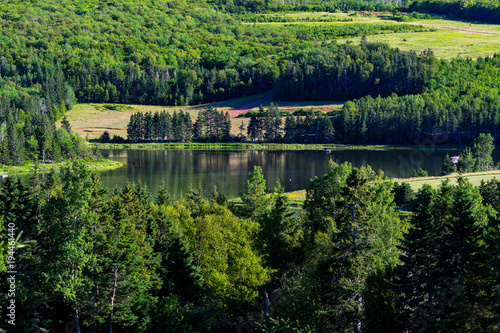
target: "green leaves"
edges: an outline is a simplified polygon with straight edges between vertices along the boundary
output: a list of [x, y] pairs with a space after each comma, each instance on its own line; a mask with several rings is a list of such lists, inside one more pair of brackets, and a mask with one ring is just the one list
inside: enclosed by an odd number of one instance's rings
[[[460, 330], [464, 327], [471, 330], [487, 327], [491, 314], [491, 308], [480, 306], [478, 301], [483, 293], [484, 282], [490, 280], [493, 276], [481, 269], [489, 263], [486, 247], [488, 225], [493, 221], [495, 214], [483, 204], [478, 188], [474, 188], [466, 179], [460, 178], [457, 186], [450, 185], [449, 181], [443, 182], [436, 192], [426, 185], [417, 193], [415, 213], [411, 221], [412, 225], [402, 244], [401, 250], [404, 255], [401, 258], [403, 265], [396, 268], [400, 295], [395, 303], [401, 304], [399, 321], [407, 324], [409, 329], [417, 329], [423, 324], [427, 329], [442, 330]], [[491, 299], [487, 296], [480, 303], [491, 305]], [[471, 313], [470, 309], [477, 309]]]

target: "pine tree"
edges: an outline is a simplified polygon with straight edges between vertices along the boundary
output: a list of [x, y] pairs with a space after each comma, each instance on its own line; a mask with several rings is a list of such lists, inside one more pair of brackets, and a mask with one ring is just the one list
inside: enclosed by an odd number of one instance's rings
[[284, 138], [285, 142], [289, 143], [293, 143], [295, 138], [295, 136], [296, 126], [294, 117], [290, 114], [288, 115], [287, 115], [285, 119], [284, 132]]
[[[393, 198], [391, 193], [392, 183], [378, 175], [368, 168], [355, 169], [348, 162], [341, 165], [332, 164], [330, 172], [322, 178], [313, 180], [306, 194], [305, 208], [308, 218], [306, 229], [310, 236], [306, 239], [313, 248], [314, 257], [308, 277], [313, 286], [312, 297], [321, 304], [316, 310], [328, 331], [339, 331], [352, 330], [359, 333], [362, 329], [363, 307], [363, 293], [366, 287], [366, 279], [372, 274], [387, 267], [394, 267], [398, 262], [399, 251], [397, 249], [402, 233], [401, 224], [392, 204]], [[321, 216], [319, 221], [313, 220]], [[328, 316], [333, 312], [336, 316]]]
[[43, 209], [43, 218], [39, 226], [40, 230], [40, 258], [44, 264], [42, 268], [42, 275], [47, 276], [47, 283], [51, 286], [52, 291], [59, 300], [68, 304], [72, 310], [75, 320], [77, 332], [81, 331], [81, 317], [87, 306], [91, 297], [92, 281], [86, 273], [95, 262], [95, 257], [92, 251], [92, 242], [90, 238], [90, 231], [97, 217], [89, 208], [89, 204], [91, 197], [92, 186], [89, 174], [82, 163], [75, 162], [68, 168], [62, 168], [61, 180], [55, 179], [55, 184], [51, 187]]
[[249, 176], [247, 182], [247, 190], [241, 197], [244, 207], [243, 216], [248, 217], [253, 219], [257, 219], [269, 209], [269, 200], [266, 194], [266, 182], [262, 174], [262, 168], [258, 166], [254, 166], [254, 171], [249, 173]]
[[290, 206], [288, 196], [284, 193], [284, 189], [278, 181], [271, 199], [273, 204], [268, 213], [264, 214], [260, 222], [261, 226], [260, 234], [258, 238], [264, 243], [262, 246], [266, 254], [266, 258], [272, 268], [282, 270], [288, 267], [289, 264], [295, 260], [293, 250], [295, 240], [295, 236], [298, 231], [298, 223], [297, 219], [292, 217], [293, 213], [290, 213], [289, 206]]
[[69, 121], [68, 121], [66, 116], [63, 116], [62, 120], [61, 121], [61, 127], [62, 127], [69, 133], [67, 134], [71, 134], [71, 125]]

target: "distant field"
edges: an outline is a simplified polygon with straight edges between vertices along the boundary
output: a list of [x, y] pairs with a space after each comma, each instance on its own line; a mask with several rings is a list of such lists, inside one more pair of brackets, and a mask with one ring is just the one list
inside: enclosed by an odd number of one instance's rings
[[[450, 179], [451, 183], [456, 185], [457, 181], [458, 174], [447, 175], [449, 176], [438, 177], [434, 177], [402, 179], [394, 179], [394, 181], [402, 182], [406, 182], [410, 185], [412, 189], [416, 191], [421, 188], [424, 184], [428, 184], [435, 188], [439, 186], [444, 179]], [[471, 184], [475, 186], [479, 186], [482, 180], [487, 181], [496, 177], [500, 178], [500, 169], [495, 171], [462, 174], [463, 176], [469, 180]]]
[[[113, 106], [117, 105], [119, 110], [113, 110], [106, 107], [107, 104], [88, 103], [75, 105], [72, 110], [67, 112], [67, 117], [71, 124], [73, 130], [84, 138], [88, 135], [89, 139], [96, 139], [106, 130], [112, 135], [119, 135], [126, 138], [126, 129], [131, 115], [138, 112], [153, 112], [165, 110], [171, 113], [175, 111], [182, 110], [190, 113], [192, 119], [196, 118], [200, 109], [206, 108], [210, 105], [220, 110], [226, 111], [235, 116], [231, 119], [232, 125], [231, 133], [236, 135], [241, 131], [237, 128], [243, 123], [245, 130], [249, 120], [248, 118], [234, 118], [237, 114], [249, 111], [257, 111], [259, 107], [241, 109], [241, 106], [250, 105], [252, 101], [261, 99], [270, 94], [259, 94], [230, 100], [195, 106], [185, 106], [181, 107], [111, 104]], [[274, 102], [281, 109], [293, 112], [299, 109], [312, 109], [325, 111], [340, 110], [344, 103], [339, 101], [293, 102], [287, 102]], [[266, 108], [273, 101], [269, 100], [262, 105]], [[60, 127], [60, 120], [56, 125]], [[246, 131], [242, 134], [246, 135]]]
[[[500, 35], [485, 35], [447, 30], [439, 30], [434, 32], [410, 33], [399, 33], [370, 36], [366, 37], [369, 42], [381, 42], [386, 43], [401, 50], [414, 50], [418, 52], [425, 50], [429, 48], [433, 50], [436, 57], [446, 59], [451, 59], [459, 56], [463, 58], [474, 58], [487, 56], [500, 52]], [[339, 43], [344, 43], [348, 40], [355, 43], [359, 43], [361, 38], [351, 38], [347, 39], [338, 40]]]
[[[456, 180], [459, 175], [455, 174], [453, 175], [446, 176], [440, 177], [432, 177], [408, 179], [392, 179], [395, 181], [401, 182], [405, 182], [409, 183], [411, 187], [414, 191], [418, 191], [424, 184], [430, 184], [433, 188], [437, 188], [441, 184], [443, 180], [449, 178], [452, 184], [456, 186], [457, 182]], [[468, 179], [471, 184], [475, 186], [479, 186], [482, 180], [487, 181], [494, 178], [500, 178], [500, 170], [495, 171], [475, 173], [469, 173], [462, 175]], [[297, 190], [299, 191], [288, 192], [286, 193], [291, 203], [294, 204], [303, 205], [303, 203], [306, 198], [306, 190]]]
[[[368, 36], [368, 41], [377, 42], [383, 42], [403, 50], [415, 50], [418, 52], [431, 48], [437, 57], [447, 59], [455, 58], [459, 56], [464, 58], [469, 57], [474, 58], [487, 56], [500, 52], [500, 25], [484, 24], [470, 21], [441, 19], [423, 20], [408, 22], [399, 22], [383, 20], [373, 16], [352, 15], [352, 13], [288, 13], [283, 15], [299, 19], [301, 18], [309, 20], [303, 23], [312, 24], [311, 20], [318, 19], [329, 16], [346, 17], [351, 18], [353, 22], [339, 22], [327, 23], [317, 22], [317, 24], [337, 24], [370, 23], [378, 24], [382, 23], [387, 24], [408, 24], [421, 25], [438, 29], [438, 31], [430, 32], [424, 32], [392, 33]], [[361, 37], [351, 37], [353, 38], [340, 39], [336, 41], [344, 43], [348, 40], [357, 44], [360, 42]], [[256, 23], [259, 24], [291, 24], [289, 23]], [[293, 22], [293, 24], [301, 24], [301, 22]]]

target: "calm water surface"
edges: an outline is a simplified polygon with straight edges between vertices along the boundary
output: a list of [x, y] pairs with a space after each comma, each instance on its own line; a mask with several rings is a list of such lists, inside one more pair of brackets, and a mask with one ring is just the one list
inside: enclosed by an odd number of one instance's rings
[[206, 192], [210, 193], [216, 185], [219, 191], [230, 198], [241, 195], [245, 191], [248, 174], [256, 166], [261, 166], [270, 191], [275, 185], [279, 179], [287, 192], [306, 188], [312, 178], [321, 176], [328, 172], [328, 166], [330, 159], [339, 163], [349, 161], [356, 167], [370, 165], [375, 171], [383, 170], [387, 177], [409, 177], [415, 169], [421, 167], [432, 175], [439, 175], [441, 163], [446, 154], [458, 155], [461, 150], [392, 150], [384, 151], [350, 150], [334, 151], [330, 154], [326, 154], [321, 151], [239, 151], [165, 150], [123, 150], [101, 149], [103, 157], [125, 163], [124, 167], [100, 173], [104, 185], [110, 188], [123, 186], [128, 179], [135, 182], [142, 181], [155, 193], [163, 180], [171, 192], [177, 197], [188, 190], [190, 186], [197, 187], [201, 183]]

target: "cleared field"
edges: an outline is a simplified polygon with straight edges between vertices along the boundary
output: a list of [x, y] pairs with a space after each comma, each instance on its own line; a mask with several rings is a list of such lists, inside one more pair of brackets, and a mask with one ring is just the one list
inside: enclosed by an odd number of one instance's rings
[[[414, 50], [418, 52], [431, 48], [437, 57], [447, 59], [455, 58], [459, 56], [463, 58], [469, 57], [474, 58], [487, 56], [495, 53], [500, 52], [500, 25], [483, 24], [475, 22], [458, 20], [434, 19], [430, 20], [422, 20], [410, 22], [396, 22], [396, 24], [412, 24], [421, 25], [438, 29], [438, 31], [407, 33], [398, 33], [368, 36], [368, 41], [387, 43], [402, 50]], [[372, 17], [366, 18], [360, 17], [356, 17], [358, 22], [367, 21], [373, 22], [382, 20]], [[359, 44], [361, 37], [338, 40], [339, 43], [344, 43], [348, 40]]]
[[[416, 191], [421, 188], [425, 184], [430, 184], [433, 188], [437, 188], [441, 184], [444, 179], [450, 179], [452, 185], [457, 183], [458, 174], [453, 174], [446, 176], [438, 177], [434, 177], [402, 179], [394, 179], [394, 181], [402, 182], [406, 182], [410, 185], [412, 189]], [[495, 171], [472, 173], [467, 173], [462, 175], [468, 179], [471, 184], [475, 186], [479, 186], [482, 180], [487, 181], [494, 178], [500, 177], [500, 170], [495, 170]]]
[[[167, 106], [156, 106], [112, 104], [112, 106], [118, 106], [116, 111], [105, 106], [111, 104], [78, 104], [74, 106], [72, 110], [67, 112], [67, 118], [71, 124], [73, 130], [84, 138], [88, 135], [88, 139], [97, 139], [104, 131], [108, 131], [112, 135], [119, 135], [125, 138], [127, 137], [126, 129], [131, 115], [138, 112], [153, 112], [165, 110], [171, 113], [175, 111], [182, 110], [189, 113], [193, 120], [197, 117], [199, 110], [212, 106], [217, 109], [229, 112], [232, 116], [231, 123], [232, 123], [231, 134], [237, 135], [240, 131], [238, 127], [243, 123], [246, 128], [250, 119], [246, 118], [235, 118], [238, 114], [250, 111], [256, 111], [260, 108], [257, 106], [249, 108], [242, 108], [242, 106], [254, 104], [252, 101], [261, 100], [270, 94], [268, 93], [256, 95], [202, 105], [177, 107]], [[280, 109], [292, 112], [301, 109], [312, 109], [326, 111], [340, 110], [343, 106], [343, 102], [337, 101], [318, 101], [316, 102], [274, 102]], [[272, 102], [270, 99], [262, 103], [263, 107], [267, 107]], [[55, 125], [60, 126], [60, 121]], [[246, 130], [242, 133], [246, 136]]]
[[[369, 42], [382, 42], [403, 50], [414, 50], [418, 52], [431, 48], [438, 58], [451, 59], [459, 56], [463, 58], [472, 58], [488, 56], [500, 52], [500, 35], [486, 35], [448, 30], [440, 30], [432, 32], [412, 33], [399, 33], [370, 36], [366, 37]], [[338, 40], [339, 43], [344, 43], [348, 40], [354, 43], [358, 44], [361, 38], [352, 38], [348, 39]]]
[[[351, 24], [358, 23], [422, 25], [428, 27], [439, 29], [438, 31], [397, 33], [390, 33], [368, 36], [368, 41], [387, 43], [402, 50], [414, 50], [418, 52], [431, 48], [437, 57], [447, 59], [458, 57], [467, 58], [474, 58], [488, 56], [500, 52], [500, 25], [486, 24], [471, 21], [442, 19], [420, 20], [409, 22], [399, 22], [383, 20], [374, 16], [354, 15], [350, 13], [291, 13], [282, 15], [299, 19], [303, 18], [306, 22], [293, 22], [293, 24], [308, 24], [315, 23], [311, 20], [334, 16], [341, 18], [351, 18], [352, 22], [317, 22], [317, 24]], [[340, 43], [352, 42], [358, 44], [362, 37], [354, 37], [336, 40]], [[260, 24], [288, 24], [286, 23], [256, 23]]]
[[[453, 174], [448, 176], [438, 177], [433, 177], [406, 179], [392, 179], [395, 181], [401, 182], [405, 182], [409, 183], [411, 187], [414, 191], [418, 191], [424, 184], [430, 184], [433, 188], [437, 188], [441, 184], [444, 179], [450, 179], [452, 185], [457, 185], [457, 180], [458, 174]], [[463, 174], [464, 177], [468, 179], [471, 184], [475, 186], [479, 186], [482, 180], [487, 181], [494, 178], [500, 178], [500, 169], [495, 171]], [[306, 198], [306, 190], [298, 190], [300, 191], [287, 192], [287, 194], [291, 204], [303, 205], [303, 203]]]

